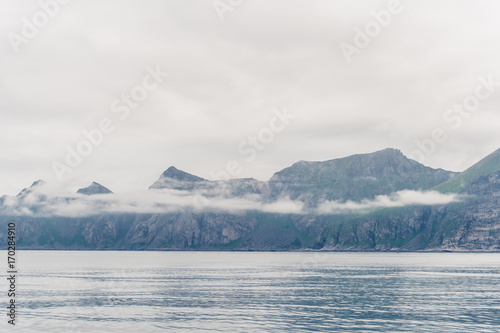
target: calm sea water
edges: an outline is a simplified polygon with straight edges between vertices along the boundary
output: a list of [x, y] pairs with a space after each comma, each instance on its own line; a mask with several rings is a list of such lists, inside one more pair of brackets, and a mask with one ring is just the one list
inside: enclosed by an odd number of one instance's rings
[[55, 251], [20, 251], [18, 255], [20, 276], [18, 282], [18, 313], [17, 324], [14, 331], [7, 327], [5, 314], [0, 327], [13, 332], [330, 332], [500, 332], [500, 254], [315, 253], [166, 252], [77, 252]]

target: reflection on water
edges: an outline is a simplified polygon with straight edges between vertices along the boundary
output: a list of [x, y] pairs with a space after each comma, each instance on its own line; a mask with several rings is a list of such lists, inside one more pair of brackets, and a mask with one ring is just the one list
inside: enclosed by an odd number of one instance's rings
[[424, 253], [420, 254], [372, 253], [278, 253], [214, 252], [118, 252], [22, 251], [18, 254], [19, 267], [17, 332], [307, 332], [498, 332], [500, 325], [500, 254], [480, 254]]

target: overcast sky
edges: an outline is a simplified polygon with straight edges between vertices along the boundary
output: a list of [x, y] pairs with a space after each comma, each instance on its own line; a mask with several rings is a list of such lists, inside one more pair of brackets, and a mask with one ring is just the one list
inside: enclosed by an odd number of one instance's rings
[[[76, 189], [96, 180], [116, 192], [148, 188], [170, 165], [208, 179], [226, 168], [229, 161], [238, 161], [239, 167], [231, 166], [234, 176], [267, 180], [275, 172], [300, 160], [324, 160], [393, 147], [431, 167], [461, 171], [500, 147], [500, 83], [500, 40], [499, 1], [401, 1], [397, 7], [388, 1], [275, 0], [137, 1], [76, 0], [47, 7], [53, 18], [45, 13], [38, 1], [2, 1], [0, 13], [0, 194], [14, 194], [38, 179], [58, 181], [53, 165], [66, 165], [67, 149], [86, 147], [84, 132], [98, 128], [103, 119], [109, 119], [112, 128], [80, 163], [62, 176], [64, 186]], [[143, 101], [131, 101], [128, 108], [120, 98], [134, 92], [138, 96], [147, 95]], [[453, 111], [453, 104], [469, 102], [470, 112]], [[395, 12], [389, 17], [379, 14], [384, 26], [376, 21], [372, 12], [388, 13]], [[276, 118], [276, 112], [291, 114], [285, 121]], [[248, 136], [257, 137], [257, 149], [251, 147]], [[359, 37], [359, 31], [369, 28], [371, 36]], [[436, 128], [439, 140], [429, 143]], [[151, 77], [150, 73], [159, 70], [162, 74]], [[420, 149], [415, 141], [427, 143]]]

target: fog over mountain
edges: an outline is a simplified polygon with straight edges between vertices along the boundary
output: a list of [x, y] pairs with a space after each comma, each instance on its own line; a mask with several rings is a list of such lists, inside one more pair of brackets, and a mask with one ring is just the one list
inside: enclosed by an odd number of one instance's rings
[[360, 154], [322, 162], [298, 162], [278, 172], [266, 182], [248, 178], [213, 182], [170, 166], [147, 190], [125, 193], [113, 193], [102, 185], [95, 182], [75, 193], [63, 192], [61, 188], [38, 180], [15, 196], [3, 196], [0, 200], [0, 222], [18, 221], [21, 229], [19, 243], [30, 248], [129, 249], [198, 249], [281, 250], [304, 249], [345, 250], [408, 250], [497, 251], [500, 247], [500, 148], [462, 173], [430, 168], [408, 158], [396, 149], [385, 149], [369, 154]]
[[257, 180], [250, 178], [219, 181], [210, 181], [170, 166], [146, 191], [114, 194], [111, 190], [96, 182], [73, 193], [58, 192], [44, 181], [37, 181], [14, 197], [4, 196], [1, 211], [5, 215], [54, 216], [79, 217], [110, 213], [166, 213], [187, 209], [198, 211], [214, 211], [219, 210], [232, 212], [253, 210], [272, 213], [301, 214], [324, 214], [417, 204], [438, 204], [449, 203], [455, 199], [455, 195], [438, 193], [429, 189], [454, 177], [455, 173], [439, 169], [433, 169], [406, 158], [399, 150], [387, 149], [370, 154], [354, 155], [349, 157], [322, 162], [297, 162], [290, 167], [278, 172], [267, 182]]

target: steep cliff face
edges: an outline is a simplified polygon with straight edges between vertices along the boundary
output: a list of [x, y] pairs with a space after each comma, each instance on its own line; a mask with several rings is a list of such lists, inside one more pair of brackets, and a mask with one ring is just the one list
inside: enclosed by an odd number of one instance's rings
[[217, 214], [213, 213], [201, 214], [195, 214], [188, 212], [183, 212], [185, 213], [153, 215], [146, 219], [137, 222], [131, 227], [124, 241], [133, 249], [214, 249], [221, 248], [234, 241], [241, 238], [252, 231], [255, 227], [257, 223], [256, 219], [242, 215], [232, 215], [223, 213]]
[[408, 207], [382, 210], [361, 218], [357, 218], [340, 223], [334, 222], [327, 226], [325, 248], [335, 250], [403, 250], [486, 251], [500, 251], [500, 171], [492, 174], [478, 178], [465, 187], [458, 198], [459, 201], [444, 205]]
[[138, 215], [134, 214], [97, 216], [92, 218], [62, 218], [0, 217], [0, 224], [2, 228], [0, 235], [5, 238], [6, 225], [10, 222], [15, 222], [17, 226], [18, 246], [24, 249], [110, 249], [153, 250], [168, 249], [172, 250], [201, 249], [231, 249], [235, 247], [229, 244], [248, 235], [255, 230], [259, 222], [257, 217], [249, 215], [236, 215], [221, 213], [194, 214], [190, 212], [154, 215], [148, 214]]
[[456, 250], [460, 249], [467, 250], [475, 249], [480, 250], [500, 250], [500, 172], [496, 172], [485, 176], [482, 176], [470, 182], [461, 193], [466, 196], [463, 203], [458, 203], [449, 207], [449, 212], [442, 222], [443, 227], [446, 231], [441, 248]]

